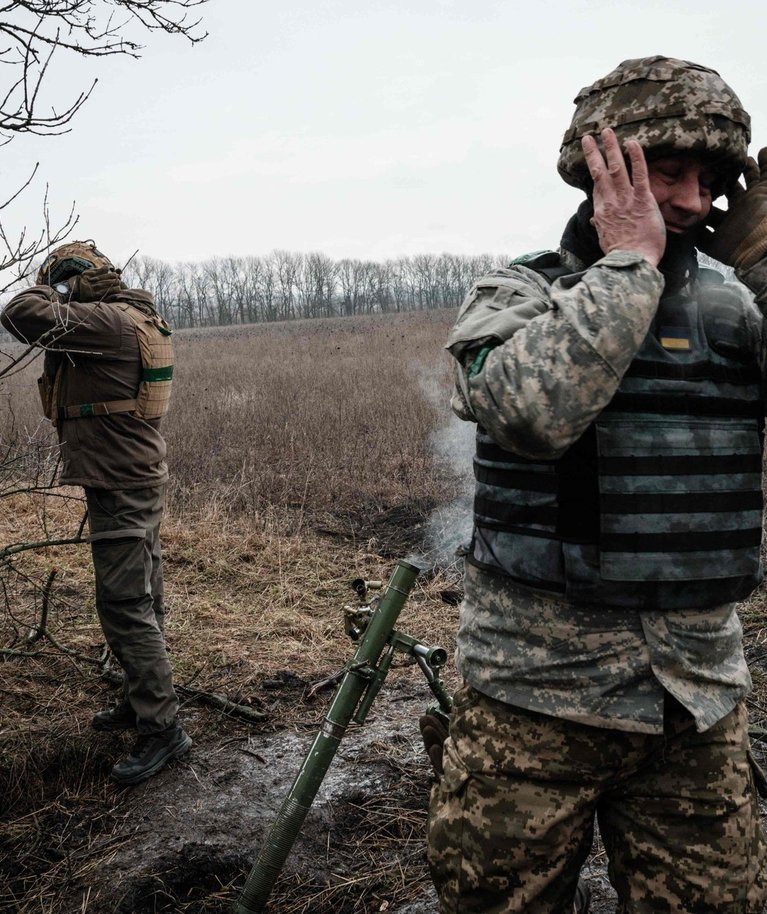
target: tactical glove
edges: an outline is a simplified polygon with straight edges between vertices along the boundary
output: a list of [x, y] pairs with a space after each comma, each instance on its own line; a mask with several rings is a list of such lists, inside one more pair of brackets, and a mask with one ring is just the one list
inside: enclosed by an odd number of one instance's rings
[[746, 189], [737, 183], [727, 191], [729, 207], [726, 213], [712, 208], [712, 219], [715, 229], [706, 228], [698, 239], [697, 246], [705, 253], [723, 263], [739, 269], [747, 269], [757, 263], [767, 252], [767, 146], [759, 152], [758, 163], [750, 156], [744, 171]]
[[114, 269], [107, 267], [101, 267], [88, 270], [76, 275], [67, 281], [69, 289], [69, 296], [72, 300], [80, 302], [100, 302], [127, 287], [121, 282], [119, 274]]
[[420, 718], [419, 725], [425, 748], [433, 769], [438, 778], [443, 775], [443, 745], [448, 736], [448, 729], [443, 721], [436, 714], [428, 713]]

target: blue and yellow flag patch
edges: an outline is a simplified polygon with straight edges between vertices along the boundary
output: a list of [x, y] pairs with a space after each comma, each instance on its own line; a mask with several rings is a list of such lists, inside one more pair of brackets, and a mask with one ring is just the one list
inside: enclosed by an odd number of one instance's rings
[[691, 346], [690, 339], [690, 328], [686, 327], [660, 327], [660, 342], [663, 347], [668, 350], [690, 350]]

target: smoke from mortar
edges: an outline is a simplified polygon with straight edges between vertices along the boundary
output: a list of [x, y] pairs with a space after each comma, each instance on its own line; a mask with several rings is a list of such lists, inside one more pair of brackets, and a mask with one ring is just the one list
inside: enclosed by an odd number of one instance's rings
[[455, 497], [445, 504], [437, 507], [432, 513], [425, 526], [423, 552], [407, 560], [422, 566], [446, 568], [456, 561], [456, 549], [469, 542], [472, 526], [473, 470], [474, 441], [476, 430], [474, 423], [461, 421], [450, 411], [449, 400], [452, 391], [448, 376], [443, 372], [439, 377], [424, 370], [419, 377], [419, 383], [423, 396], [435, 409], [439, 418], [437, 427], [430, 437], [430, 448], [434, 462], [446, 464], [455, 478]]

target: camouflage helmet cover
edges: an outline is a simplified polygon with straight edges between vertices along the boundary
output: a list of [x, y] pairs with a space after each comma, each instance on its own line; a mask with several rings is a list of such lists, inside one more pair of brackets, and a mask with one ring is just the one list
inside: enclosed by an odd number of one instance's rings
[[105, 255], [96, 248], [95, 242], [88, 240], [86, 241], [74, 241], [61, 246], [50, 252], [39, 269], [36, 281], [38, 285], [54, 285], [89, 269], [101, 267], [113, 268], [113, 265]]
[[750, 131], [750, 118], [736, 95], [716, 71], [688, 61], [660, 56], [626, 60], [606, 76], [580, 91], [575, 99], [576, 111], [562, 142], [558, 164], [559, 174], [569, 184], [589, 192], [592, 183], [581, 147], [581, 137], [593, 133], [597, 140], [603, 127], [613, 127], [621, 146], [629, 139], [637, 139], [651, 158], [681, 152], [700, 155], [717, 168], [725, 181], [739, 177], [746, 162]]

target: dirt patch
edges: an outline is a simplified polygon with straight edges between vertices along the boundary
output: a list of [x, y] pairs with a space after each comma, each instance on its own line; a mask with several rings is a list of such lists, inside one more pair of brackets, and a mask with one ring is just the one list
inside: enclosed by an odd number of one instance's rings
[[[72, 850], [8, 910], [26, 914], [40, 910], [66, 914], [160, 914], [165, 911], [192, 914], [228, 914], [314, 735], [308, 731], [256, 732], [253, 727], [227, 725], [228, 735], [212, 738], [205, 732], [216, 727], [206, 710], [187, 713], [188, 728], [197, 741], [189, 757], [137, 788], [122, 790], [106, 785], [113, 811], [103, 835]], [[273, 891], [268, 910], [277, 914], [437, 914], [437, 902], [426, 868], [424, 834], [427, 802], [432, 776], [418, 736], [417, 719], [430, 697], [423, 686], [402, 678], [382, 693], [366, 725], [349, 729]], [[587, 870], [594, 894], [593, 912], [606, 914], [615, 907], [598, 846]], [[101, 735], [102, 748], [118, 753], [126, 742], [121, 736]]]
[[[257, 733], [247, 726], [219, 741], [205, 738], [210, 716], [205, 712], [188, 716], [188, 727], [197, 739], [190, 756], [139, 787], [114, 792], [120, 812], [111, 831], [96, 844], [70, 855], [69, 870], [83, 874], [71, 880], [55, 910], [61, 914], [80, 914], [84, 911], [142, 914], [171, 911], [228, 912], [313, 738], [313, 733], [290, 730]], [[417, 731], [417, 718], [429, 698], [426, 692], [401, 679], [382, 695], [365, 727], [351, 727], [331, 767], [273, 893], [270, 909], [281, 914], [416, 911], [431, 895], [425, 865], [423, 833], [431, 774]], [[123, 742], [121, 737], [103, 736], [118, 752]], [[35, 894], [49, 896], [54, 887], [38, 884]], [[19, 905], [19, 912], [36, 910], [32, 898]], [[99, 858], [98, 866], [84, 867], [93, 856]]]

